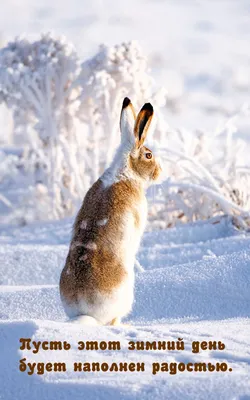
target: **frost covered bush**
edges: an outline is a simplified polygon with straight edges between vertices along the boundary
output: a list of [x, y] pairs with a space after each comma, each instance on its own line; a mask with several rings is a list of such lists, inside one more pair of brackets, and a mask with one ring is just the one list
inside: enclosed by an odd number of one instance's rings
[[[88, 188], [110, 162], [114, 151], [119, 141], [119, 119], [121, 104], [125, 95], [129, 95], [140, 106], [147, 98], [154, 102], [155, 108], [165, 101], [165, 91], [153, 93], [153, 82], [147, 71], [147, 63], [138, 44], [134, 42], [112, 47], [101, 46], [99, 52], [91, 59], [80, 64], [74, 48], [63, 39], [55, 39], [50, 35], [43, 35], [41, 39], [34, 42], [18, 38], [0, 51], [0, 99], [13, 111], [14, 127], [14, 143], [26, 146], [26, 160], [27, 170], [31, 176], [31, 185], [43, 187], [42, 191], [51, 202], [48, 217], [57, 218], [74, 213], [76, 205]], [[158, 123], [155, 131], [159, 134], [163, 132]], [[34, 207], [42, 208], [34, 199]]]
[[33, 163], [35, 184], [44, 185], [48, 190], [51, 203], [50, 212], [53, 217], [60, 217], [72, 213], [74, 202], [83, 193], [84, 174], [80, 174], [77, 163], [77, 155], [78, 149], [74, 122], [77, 105], [73, 98], [74, 91], [72, 85], [80, 71], [79, 62], [76, 52], [72, 46], [62, 38], [55, 39], [48, 34], [43, 36], [38, 41], [31, 42], [23, 38], [18, 38], [0, 51], [0, 98], [13, 112], [15, 143], [23, 142], [28, 148], [27, 156], [32, 158], [27, 159], [27, 165]]
[[203, 219], [209, 219], [217, 215], [233, 215], [238, 226], [244, 227], [250, 224], [250, 185], [249, 144], [241, 139], [234, 137], [237, 132], [237, 121], [241, 116], [249, 113], [249, 107], [245, 104], [239, 112], [227, 120], [222, 127], [213, 133], [204, 133], [200, 132], [196, 134], [186, 131], [170, 131], [168, 137], [169, 145], [163, 149], [162, 156], [165, 168], [165, 178], [161, 184], [150, 189], [150, 195], [155, 201], [155, 206], [152, 210], [152, 217], [155, 221], [155, 226], [172, 226], [179, 222], [188, 222]]
[[[109, 165], [112, 160], [114, 150], [120, 141], [119, 124], [121, 105], [124, 97], [127, 96], [133, 100], [133, 104], [138, 108], [147, 100], [152, 102], [157, 112], [161, 106], [165, 104], [166, 100], [166, 93], [164, 89], [154, 92], [153, 78], [149, 75], [147, 61], [140, 47], [136, 41], [110, 47], [104, 46], [100, 46], [99, 52], [92, 58], [83, 63], [81, 73], [77, 81], [82, 86], [82, 91], [79, 97], [80, 103], [80, 107], [78, 113], [80, 120], [87, 124], [90, 150], [91, 155], [94, 160], [94, 169], [92, 164], [93, 175], [92, 180], [97, 179], [101, 172]], [[163, 118], [156, 124], [155, 135], [158, 137], [163, 134], [166, 129]]]

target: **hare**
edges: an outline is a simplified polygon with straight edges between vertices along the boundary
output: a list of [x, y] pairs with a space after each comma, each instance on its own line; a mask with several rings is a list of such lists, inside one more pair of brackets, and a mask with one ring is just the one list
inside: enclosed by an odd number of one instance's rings
[[137, 117], [129, 99], [125, 98], [123, 102], [120, 120], [121, 142], [114, 159], [110, 166], [88, 191], [74, 223], [73, 235], [65, 266], [61, 274], [60, 283], [60, 295], [66, 314], [71, 318], [78, 317], [79, 321], [89, 325], [115, 325], [121, 323], [121, 318], [127, 315], [132, 308], [134, 293], [134, 270], [135, 258], [146, 223], [147, 217], [147, 203], [144, 191], [148, 184], [157, 179], [161, 171], [159, 162], [148, 148], [143, 146], [153, 115], [153, 106], [149, 103], [144, 104]]

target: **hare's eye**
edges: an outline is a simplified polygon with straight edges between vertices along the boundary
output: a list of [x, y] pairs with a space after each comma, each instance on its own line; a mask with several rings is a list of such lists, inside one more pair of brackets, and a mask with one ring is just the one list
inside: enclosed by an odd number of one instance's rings
[[148, 152], [146, 154], [146, 158], [149, 159], [153, 158], [152, 157], [152, 153]]

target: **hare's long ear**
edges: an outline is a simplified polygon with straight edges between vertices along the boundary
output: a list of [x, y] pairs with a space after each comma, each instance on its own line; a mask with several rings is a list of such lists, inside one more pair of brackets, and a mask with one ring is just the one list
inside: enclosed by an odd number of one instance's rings
[[129, 144], [134, 145], [134, 128], [135, 120], [136, 116], [134, 108], [129, 98], [125, 97], [123, 101], [120, 120], [120, 126], [122, 142], [125, 143]]
[[149, 126], [150, 126], [153, 115], [153, 106], [149, 103], [145, 103], [141, 110], [140, 111], [136, 119], [134, 130], [134, 134], [136, 142], [136, 147], [139, 148], [142, 146], [146, 138]]

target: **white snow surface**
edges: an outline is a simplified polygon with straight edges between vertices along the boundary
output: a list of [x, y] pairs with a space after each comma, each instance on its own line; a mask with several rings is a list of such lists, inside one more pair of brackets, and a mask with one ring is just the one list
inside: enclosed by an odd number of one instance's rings
[[[250, 323], [249, 319], [250, 307], [250, 235], [235, 229], [228, 218], [224, 218], [219, 223], [215, 220], [187, 225], [165, 231], [145, 233], [137, 258], [146, 271], [136, 273], [135, 301], [132, 312], [125, 322], [127, 326], [109, 327], [91, 327], [67, 321], [59, 298], [58, 281], [68, 248], [73, 220], [66, 220], [55, 223], [48, 223], [13, 229], [2, 226], [0, 244], [0, 288], [1, 400], [34, 399], [138, 399], [250, 399], [250, 393]], [[228, 363], [233, 372], [178, 372], [175, 376], [163, 371], [153, 376], [150, 365], [155, 362], [192, 362]], [[74, 362], [108, 362], [145, 362], [145, 372], [73, 372]], [[127, 350], [129, 341], [176, 341], [181, 337], [185, 343], [185, 351], [144, 350], [140, 351]], [[19, 372], [19, 360], [25, 358], [30, 362], [66, 362], [67, 372], [46, 372], [42, 375]], [[69, 351], [41, 350], [36, 354], [28, 350], [20, 350], [19, 338], [30, 338], [34, 341], [66, 341], [72, 345]], [[121, 351], [104, 350], [82, 351], [77, 349], [77, 341], [121, 341]], [[192, 341], [222, 341], [226, 346], [225, 350], [206, 350], [196, 354], [191, 351]]]
[[[110, 327], [87, 327], [67, 321], [59, 298], [58, 283], [68, 249], [73, 220], [65, 220], [54, 223], [41, 223], [22, 228], [0, 225], [0, 400], [7, 400], [61, 400], [174, 399], [250, 400], [250, 234], [239, 231], [225, 218], [218, 224], [216, 220], [197, 223], [163, 231], [145, 233], [138, 255], [138, 260], [145, 271], [136, 274], [135, 302], [131, 313], [125, 322], [128, 326]], [[170, 125], [208, 132], [213, 131], [229, 116], [234, 114], [249, 98], [250, 80], [249, 57], [250, 17], [250, 0], [233, 1], [229, 0], [206, 1], [188, 0], [151, 0], [125, 1], [99, 0], [87, 1], [11, 0], [1, 4], [0, 23], [0, 46], [22, 32], [36, 39], [40, 31], [52, 30], [57, 34], [63, 34], [76, 45], [77, 50], [83, 60], [95, 53], [101, 42], [111, 45], [134, 39], [139, 41], [147, 55], [157, 85], [166, 85], [170, 100], [165, 112]], [[233, 372], [178, 372], [175, 376], [165, 372], [152, 375], [151, 364], [155, 362], [227, 362]], [[145, 372], [73, 372], [73, 362], [145, 362]], [[185, 351], [128, 351], [128, 341], [175, 341], [179, 338], [184, 338]], [[47, 372], [43, 375], [28, 375], [19, 371], [19, 360], [25, 358], [30, 362], [67, 362], [67, 372]], [[66, 341], [72, 345], [69, 351], [20, 351], [19, 338], [30, 338], [34, 341]], [[76, 343], [89, 340], [106, 341], [120, 341], [122, 349], [118, 351], [79, 351]], [[225, 343], [225, 351], [207, 350], [194, 355], [191, 350], [191, 341], [216, 341]], [[11, 146], [11, 122], [5, 108], [0, 107], [0, 143], [7, 134]], [[237, 137], [249, 138], [249, 120], [241, 119]], [[20, 196], [19, 192], [13, 187], [12, 197]]]

